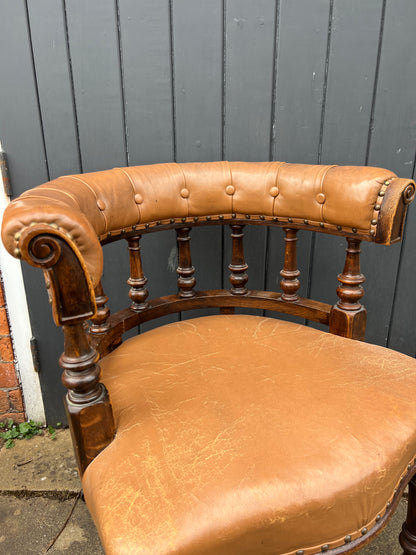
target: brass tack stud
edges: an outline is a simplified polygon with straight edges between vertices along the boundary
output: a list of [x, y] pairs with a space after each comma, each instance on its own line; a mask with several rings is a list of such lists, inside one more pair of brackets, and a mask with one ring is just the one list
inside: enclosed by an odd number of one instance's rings
[[296, 555], [304, 555], [304, 550], [298, 550], [297, 552], [296, 550]]
[[66, 234], [69, 240], [73, 241], [73, 237], [72, 234], [68, 233]]
[[182, 222], [186, 222], [186, 217], [182, 217], [181, 220]]
[[223, 215], [219, 215], [219, 219], [222, 220], [224, 219], [224, 216]]
[[234, 212], [232, 215], [232, 218], [236, 218], [236, 214]]
[[260, 215], [260, 220], [265, 220], [265, 216], [264, 215]]
[[211, 221], [211, 216], [207, 216], [206, 220], [207, 218], [207, 221]]
[[195, 222], [196, 222], [200, 219], [196, 216], [193, 218]]
[[292, 218], [288, 218], [288, 222], [291, 223], [293, 223], [293, 219]]
[[246, 219], [250, 219], [252, 217], [248, 214], [246, 214], [245, 217]]
[[109, 237], [111, 237], [112, 233], [110, 230], [107, 235]]
[[161, 225], [161, 221], [160, 220], [156, 222], [156, 225]]
[[174, 224], [175, 223], [175, 219], [171, 218], [170, 221], [171, 224]]
[[323, 228], [324, 228], [324, 223], [322, 222], [320, 222], [320, 227]]
[[322, 552], [325, 552], [329, 550], [329, 546], [330, 545], [326, 544], [322, 546], [321, 549]]
[[16, 234], [15, 232], [14, 239], [17, 241], [19, 241], [21, 237], [21, 232], [17, 232]]
[[273, 217], [273, 222], [278, 222], [278, 218], [277, 217]]
[[377, 206], [376, 204], [374, 208], [377, 212], [378, 211], [381, 209], [381, 205], [377, 204]]
[[371, 229], [370, 231], [370, 235], [374, 236], [375, 234], [375, 230]]
[[352, 232], [355, 233], [357, 233], [357, 228], [352, 228]]
[[391, 502], [388, 502], [386, 505], [386, 509], [389, 509], [391, 505]]
[[13, 252], [15, 257], [17, 258], [21, 258], [22, 256], [21, 252], [19, 248], [15, 248]]
[[345, 544], [346, 543], [350, 543], [352, 540], [352, 539], [351, 535], [347, 535], [344, 539]]
[[384, 182], [385, 185], [389, 185], [391, 183], [392, 179], [389, 179]]
[[306, 219], [304, 219], [304, 224], [308, 225], [309, 223], [310, 222]]
[[407, 469], [408, 470], [410, 470], [412, 465], [410, 464], [408, 464]]
[[136, 227], [138, 226], [134, 225], [132, 226], [132, 230], [136, 230]]
[[362, 536], [363, 535], [367, 534], [368, 530], [365, 526], [361, 531]]
[[60, 229], [58, 225], [56, 223], [53, 223], [49, 224], [50, 226], [51, 227], [58, 230]]
[[150, 224], [148, 223], [147, 224], [146, 222], [145, 227], [147, 230], [150, 226]]
[[338, 225], [337, 226], [337, 230], [340, 231], [342, 230], [342, 226]]
[[380, 197], [384, 197], [385, 195], [385, 191], [380, 191], [379, 194]]
[[377, 521], [375, 522], [379, 522], [381, 519], [381, 515], [377, 515], [375, 520]]
[[376, 225], [377, 224], [377, 220], [375, 219], [374, 218], [371, 222], [372, 225]]
[[125, 229], [122, 229], [121, 232], [121, 234], [125, 234]]
[[233, 195], [235, 191], [235, 187], [231, 185], [228, 185], [225, 190], [227, 195]]

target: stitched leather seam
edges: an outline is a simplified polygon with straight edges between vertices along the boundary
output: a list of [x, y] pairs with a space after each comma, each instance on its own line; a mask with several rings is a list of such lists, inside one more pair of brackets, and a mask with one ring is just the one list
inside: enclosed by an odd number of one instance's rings
[[[130, 175], [126, 172], [124, 168], [115, 168], [118, 169], [126, 175], [128, 179], [133, 191], [133, 195], [134, 197], [137, 192], [132, 179]], [[138, 212], [138, 222], [142, 221], [141, 220], [141, 213], [140, 206], [136, 203], [135, 202]]]

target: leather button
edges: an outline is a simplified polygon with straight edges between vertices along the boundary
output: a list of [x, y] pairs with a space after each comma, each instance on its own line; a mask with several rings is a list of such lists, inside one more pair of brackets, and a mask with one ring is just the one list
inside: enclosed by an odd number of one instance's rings
[[100, 199], [97, 200], [97, 204], [98, 208], [102, 211], [105, 210], [106, 206], [106, 205], [104, 201]]
[[318, 203], [323, 204], [325, 203], [326, 199], [325, 195], [323, 193], [319, 193], [318, 195], [317, 193], [316, 199]]
[[269, 192], [272, 197], [277, 197], [279, 193], [279, 188], [274, 186], [274, 187], [271, 188]]
[[141, 204], [143, 202], [143, 198], [142, 195], [138, 194], [135, 194], [134, 199], [136, 204]]
[[226, 194], [231, 195], [233, 195], [235, 191], [235, 187], [231, 185], [228, 185], [226, 188]]
[[188, 198], [189, 196], [189, 190], [185, 188], [183, 188], [180, 192], [181, 197], [184, 198]]

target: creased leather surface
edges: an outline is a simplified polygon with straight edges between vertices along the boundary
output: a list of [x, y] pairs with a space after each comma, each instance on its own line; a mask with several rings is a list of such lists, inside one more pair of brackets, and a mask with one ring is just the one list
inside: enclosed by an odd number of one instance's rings
[[[267, 217], [292, 218], [296, 224], [306, 222], [316, 227], [326, 226], [327, 232], [340, 226], [350, 232], [357, 229], [363, 239], [374, 240], [380, 207], [375, 211], [378, 202], [382, 206], [383, 198], [378, 196], [384, 182], [398, 179], [390, 170], [368, 167], [346, 167], [294, 164], [279, 162], [209, 162], [180, 164], [171, 163], [123, 168], [62, 177], [25, 192], [6, 209], [2, 234], [6, 248], [12, 253], [20, 246], [16, 236], [20, 236], [26, 228], [37, 223], [56, 225], [73, 238], [84, 259], [94, 285], [98, 283], [102, 270], [102, 254], [97, 238], [110, 233], [120, 234], [122, 230], [132, 231], [132, 226], [140, 226], [152, 222], [175, 219], [237, 214]], [[409, 180], [399, 180], [403, 185], [413, 183]]]
[[371, 526], [378, 514], [383, 514], [403, 471], [416, 452], [416, 410], [416, 361], [402, 354], [283, 321], [252, 316], [222, 315], [184, 321], [159, 328], [127, 341], [102, 361], [102, 379], [109, 390], [118, 429], [116, 439], [89, 465], [82, 481], [86, 499], [108, 554], [200, 554], [219, 555], [292, 554], [302, 548], [306, 554], [318, 552], [323, 544], [342, 545], [346, 534], [358, 537], [363, 526]]

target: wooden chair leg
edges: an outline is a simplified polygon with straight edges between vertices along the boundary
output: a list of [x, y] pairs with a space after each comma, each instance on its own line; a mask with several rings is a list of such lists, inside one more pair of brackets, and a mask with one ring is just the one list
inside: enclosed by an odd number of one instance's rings
[[403, 525], [399, 538], [400, 544], [402, 546], [404, 555], [416, 555], [416, 476], [409, 483], [408, 507], [406, 520]]

